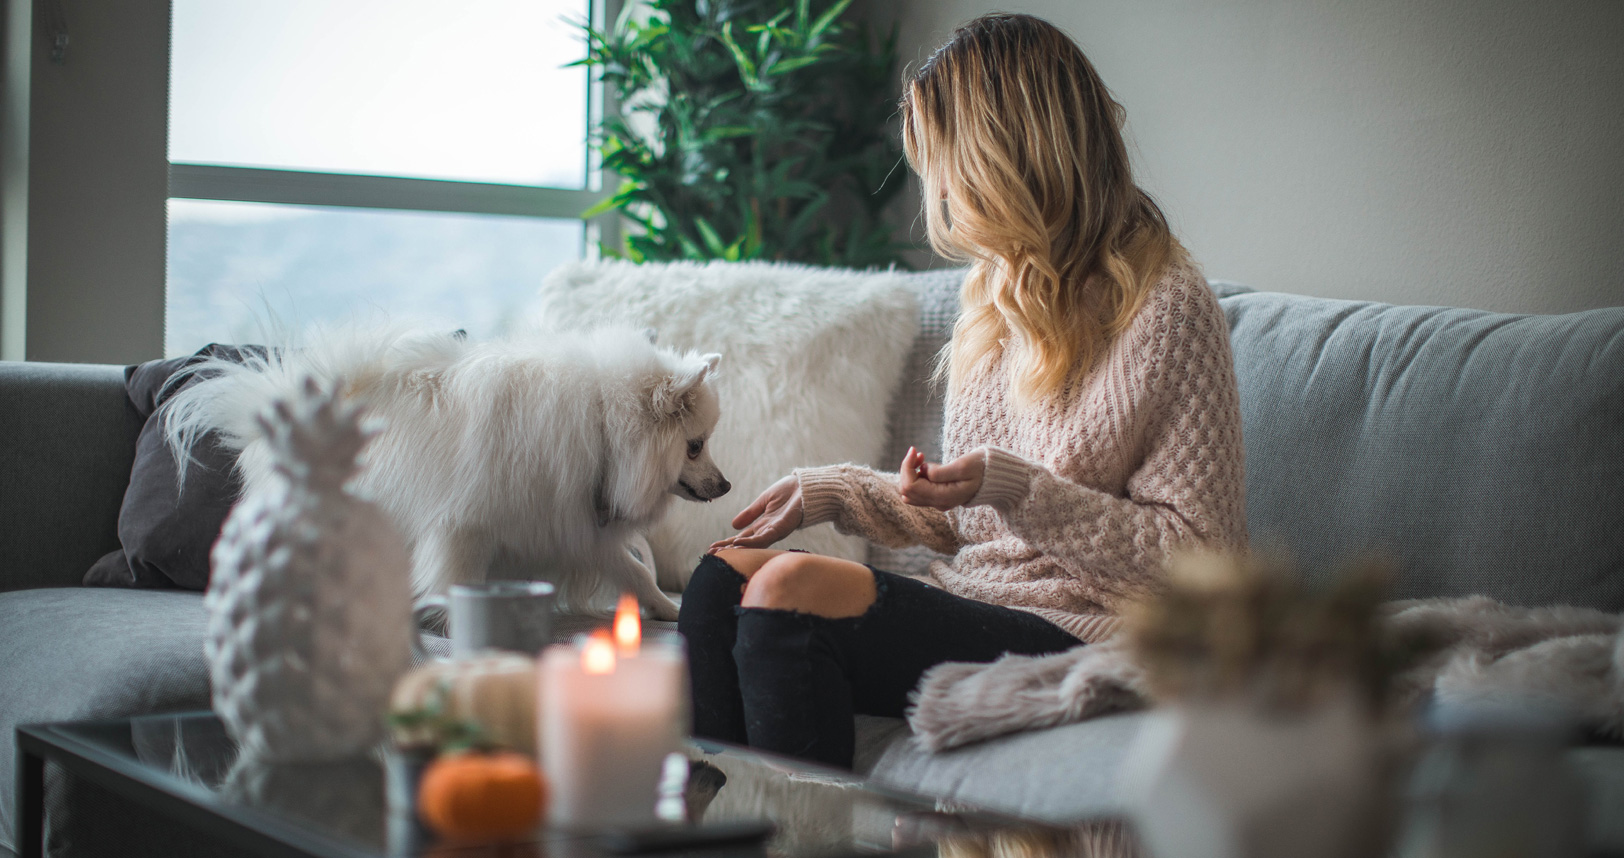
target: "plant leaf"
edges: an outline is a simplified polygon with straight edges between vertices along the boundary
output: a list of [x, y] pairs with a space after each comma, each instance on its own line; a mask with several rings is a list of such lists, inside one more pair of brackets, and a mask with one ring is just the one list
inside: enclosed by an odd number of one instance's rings
[[726, 250], [719, 235], [709, 221], [703, 217], [696, 217], [695, 224], [707, 249], [716, 257], [724, 257]]
[[785, 60], [775, 63], [764, 71], [769, 75], [778, 75], [783, 74], [818, 63], [822, 57], [815, 55], [809, 55]]
[[819, 16], [810, 29], [810, 38], [814, 40], [820, 37], [851, 4], [854, 0], [839, 0], [832, 7]]
[[731, 30], [732, 24], [731, 20], [721, 28], [721, 39], [732, 55], [741, 77], [749, 88], [755, 89], [759, 84], [756, 66], [734, 39]]
[[678, 233], [676, 237], [678, 239], [684, 258], [697, 261], [702, 260], [706, 258], [704, 254], [699, 247], [688, 236]]
[[578, 216], [582, 219], [590, 219], [624, 206], [630, 200], [630, 192], [637, 190], [637, 184], [626, 180], [614, 194], [607, 197], [585, 210]]
[[704, 139], [711, 141], [716, 141], [752, 135], [757, 132], [755, 128], [745, 125], [729, 125], [713, 127], [705, 132]]

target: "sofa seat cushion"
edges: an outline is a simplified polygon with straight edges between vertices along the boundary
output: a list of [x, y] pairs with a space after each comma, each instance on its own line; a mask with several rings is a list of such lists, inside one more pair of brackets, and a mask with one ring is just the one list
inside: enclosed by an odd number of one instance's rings
[[1116, 789], [1119, 772], [1143, 720], [1143, 713], [1121, 713], [1049, 729], [1013, 734], [939, 753], [930, 752], [905, 730], [891, 736], [868, 773], [877, 784], [1040, 820], [1062, 823], [1124, 810]]
[[1248, 524], [1255, 547], [1286, 549], [1313, 578], [1327, 576], [1362, 553], [1382, 554], [1397, 562], [1396, 598], [1484, 594], [1509, 603], [1534, 606], [1565, 603], [1612, 611], [1624, 610], [1624, 307], [1550, 316], [1498, 314], [1466, 309], [1398, 306], [1271, 293], [1236, 292], [1220, 299], [1230, 322], [1244, 426]]
[[206, 618], [200, 593], [179, 591], [56, 588], [0, 592], [0, 690], [0, 772], [8, 775], [0, 780], [0, 845], [14, 846], [15, 728], [19, 724], [117, 717], [156, 712], [206, 709], [210, 706], [208, 674], [202, 648]]
[[[925, 794], [1058, 824], [1128, 812], [1128, 797], [1121, 794], [1119, 782], [1145, 713], [1121, 713], [1084, 722], [1007, 736], [942, 753], [931, 754], [914, 740], [903, 722], [892, 719], [858, 719], [859, 740], [882, 740], [883, 748], [868, 775], [880, 784], [908, 792]], [[1565, 751], [1565, 763], [1582, 782], [1586, 800], [1587, 844], [1591, 854], [1624, 854], [1624, 815], [1615, 811], [1624, 805], [1624, 748], [1613, 746], [1576, 746]]]

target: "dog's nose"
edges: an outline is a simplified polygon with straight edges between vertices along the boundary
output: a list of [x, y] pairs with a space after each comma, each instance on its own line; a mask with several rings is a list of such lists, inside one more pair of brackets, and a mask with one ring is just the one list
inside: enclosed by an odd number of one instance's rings
[[731, 488], [730, 482], [725, 479], [722, 479], [718, 487], [719, 491], [717, 497], [727, 494]]

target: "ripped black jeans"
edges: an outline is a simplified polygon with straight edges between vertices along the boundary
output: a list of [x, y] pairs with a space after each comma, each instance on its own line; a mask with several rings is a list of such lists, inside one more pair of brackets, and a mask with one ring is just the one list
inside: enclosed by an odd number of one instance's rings
[[1062, 651], [1079, 645], [1078, 639], [1034, 614], [967, 599], [900, 575], [874, 570], [877, 601], [861, 616], [834, 620], [796, 611], [740, 607], [745, 577], [713, 554], [703, 558], [683, 593], [678, 628], [687, 641], [693, 697], [694, 735], [845, 768], [852, 767], [855, 740], [853, 714], [902, 717], [911, 692], [927, 669], [946, 661], [990, 662], [1007, 653], [1036, 655]]

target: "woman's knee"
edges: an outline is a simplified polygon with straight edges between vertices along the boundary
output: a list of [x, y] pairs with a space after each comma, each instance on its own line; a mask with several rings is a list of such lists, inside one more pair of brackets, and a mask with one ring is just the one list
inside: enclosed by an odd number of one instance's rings
[[766, 560], [749, 579], [742, 600], [743, 607], [798, 611], [830, 618], [854, 617], [863, 614], [876, 601], [877, 591], [872, 571], [865, 566], [850, 561], [810, 554], [786, 552]]
[[790, 553], [782, 550], [749, 548], [720, 549], [712, 555], [746, 578], [750, 578], [768, 562], [778, 556]]

